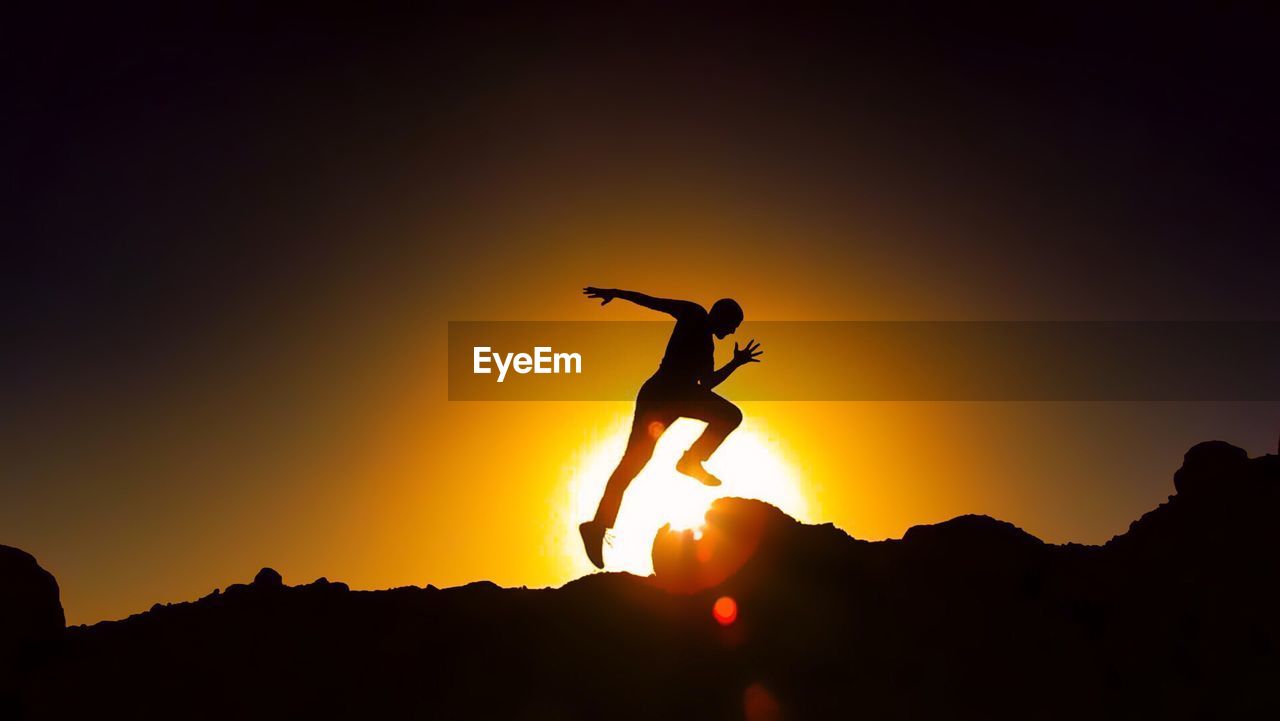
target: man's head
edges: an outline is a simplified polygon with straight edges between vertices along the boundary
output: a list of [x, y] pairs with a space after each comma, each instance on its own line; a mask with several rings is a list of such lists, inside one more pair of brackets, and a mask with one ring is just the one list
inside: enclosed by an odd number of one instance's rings
[[723, 339], [728, 335], [734, 333], [744, 318], [743, 311], [737, 302], [731, 299], [725, 298], [715, 302], [709, 312], [710, 329], [717, 338]]

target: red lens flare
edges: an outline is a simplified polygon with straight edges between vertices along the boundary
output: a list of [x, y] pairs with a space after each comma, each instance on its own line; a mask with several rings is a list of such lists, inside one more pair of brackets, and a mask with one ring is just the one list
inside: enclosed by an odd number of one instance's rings
[[713, 615], [716, 621], [723, 626], [727, 626], [731, 624], [736, 620], [738, 613], [737, 603], [733, 598], [726, 596], [722, 596], [716, 600], [713, 606]]

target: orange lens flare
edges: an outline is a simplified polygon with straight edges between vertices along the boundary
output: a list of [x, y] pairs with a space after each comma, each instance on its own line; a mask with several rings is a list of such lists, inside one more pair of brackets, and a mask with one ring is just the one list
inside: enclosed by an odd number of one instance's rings
[[715, 619], [721, 626], [727, 626], [733, 623], [736, 619], [738, 614], [738, 610], [736, 602], [733, 598], [726, 596], [722, 596], [715, 601], [712, 611]]

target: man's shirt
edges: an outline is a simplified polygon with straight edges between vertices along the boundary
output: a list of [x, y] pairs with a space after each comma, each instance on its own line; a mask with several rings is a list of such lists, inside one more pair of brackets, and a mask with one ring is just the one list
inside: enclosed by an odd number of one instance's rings
[[683, 302], [661, 363], [655, 376], [674, 383], [695, 385], [714, 371], [714, 344], [707, 311], [696, 303]]

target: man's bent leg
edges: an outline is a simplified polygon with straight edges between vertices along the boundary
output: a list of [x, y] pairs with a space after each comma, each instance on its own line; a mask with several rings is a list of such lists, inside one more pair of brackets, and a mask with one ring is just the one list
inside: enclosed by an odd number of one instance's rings
[[678, 462], [676, 467], [679, 472], [692, 477], [707, 485], [720, 485], [721, 481], [703, 468], [702, 462], [708, 459], [731, 432], [742, 423], [742, 413], [734, 404], [708, 390], [698, 401], [687, 404], [688, 408], [682, 408], [681, 415], [705, 421], [707, 426], [699, 437]]
[[707, 422], [706, 427], [698, 439], [693, 443], [688, 452], [690, 457], [699, 461], [706, 461], [731, 433], [740, 426], [744, 416], [737, 406], [717, 394], [708, 392], [708, 399], [695, 405], [695, 411], [701, 414], [690, 416]]
[[616, 520], [624, 492], [634, 478], [641, 471], [652, 456], [658, 437], [662, 432], [658, 429], [650, 430], [650, 425], [658, 419], [638, 410], [624, 455], [609, 479], [595, 516], [594, 521], [606, 528], [611, 528]]
[[666, 424], [650, 428], [655, 419], [638, 406], [627, 448], [607, 484], [594, 519], [580, 524], [579, 529], [588, 558], [595, 567], [603, 569], [604, 565], [603, 554], [603, 543], [605, 531], [613, 526], [618, 514], [623, 494], [630, 483], [641, 470], [651, 457], [658, 437]]

